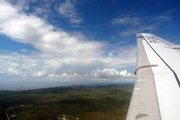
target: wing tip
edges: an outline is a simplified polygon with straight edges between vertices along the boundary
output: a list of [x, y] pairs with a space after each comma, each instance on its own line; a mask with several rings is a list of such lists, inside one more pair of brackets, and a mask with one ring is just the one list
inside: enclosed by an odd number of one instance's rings
[[141, 33], [137, 33], [137, 38], [143, 38], [143, 37]]
[[146, 34], [150, 35], [151, 33], [137, 33], [137, 38], [142, 38], [143, 36], [143, 34], [146, 35], [144, 34], [148, 35]]

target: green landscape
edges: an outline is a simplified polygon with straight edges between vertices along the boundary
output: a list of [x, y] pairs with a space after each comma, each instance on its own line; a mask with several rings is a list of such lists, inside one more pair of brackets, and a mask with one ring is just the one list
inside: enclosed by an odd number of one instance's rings
[[41, 89], [21, 91], [8, 91], [4, 90], [0, 91], [0, 120], [7, 120], [9, 116], [9, 120], [125, 120], [134, 84], [112, 84], [110, 85], [86, 86], [75, 86], [57, 87]]

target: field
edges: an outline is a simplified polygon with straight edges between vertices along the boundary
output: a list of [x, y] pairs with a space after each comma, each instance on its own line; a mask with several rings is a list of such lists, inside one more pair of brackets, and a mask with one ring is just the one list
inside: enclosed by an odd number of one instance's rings
[[0, 119], [7, 120], [6, 113], [10, 118], [12, 120], [69, 120], [125, 120], [126, 115], [132, 92], [133, 84], [114, 84], [112, 85], [86, 86], [78, 86], [58, 87], [42, 89], [22, 91], [0, 91]]

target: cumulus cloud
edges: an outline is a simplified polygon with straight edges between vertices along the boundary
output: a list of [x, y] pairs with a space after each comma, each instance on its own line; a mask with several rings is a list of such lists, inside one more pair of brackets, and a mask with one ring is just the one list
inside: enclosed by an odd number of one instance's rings
[[[47, 71], [45, 70], [41, 71], [39, 71], [35, 73], [34, 72], [32, 76], [37, 77], [47, 76]], [[51, 74], [50, 73], [50, 75], [51, 75]]]
[[63, 79], [69, 80], [76, 79], [80, 80], [82, 79], [86, 81], [86, 80], [97, 81], [111, 81], [118, 80], [131, 81], [135, 79], [135, 75], [131, 73], [128, 73], [127, 70], [119, 71], [115, 70], [117, 69], [111, 68], [109, 69], [107, 68], [103, 69], [99, 69], [92, 71], [92, 73], [91, 74], [87, 74], [81, 73], [76, 72], [68, 75], [69, 74], [64, 73], [60, 75], [50, 74], [48, 76], [49, 78], [53, 78], [57, 79], [58, 78], [62, 80]]
[[78, 12], [77, 14], [77, 9], [75, 8], [75, 4], [70, 0], [65, 0], [64, 3], [60, 4], [59, 9], [58, 10], [61, 15], [65, 18], [69, 19], [71, 23], [76, 24], [78, 24], [82, 22], [83, 21], [81, 17], [80, 19]]
[[[77, 57], [73, 56], [69, 56], [68, 54], [64, 55], [53, 53], [36, 53], [28, 55], [22, 55], [17, 53], [15, 54], [0, 54], [0, 62], [4, 64], [0, 64], [0, 73], [10, 75], [21, 76], [48, 77], [53, 77], [66, 79], [70, 79], [75, 78], [75, 79], [91, 77], [92, 75], [91, 71], [93, 71], [99, 68], [99, 67], [103, 67], [117, 69], [121, 69], [132, 66], [135, 66], [136, 55], [136, 51], [135, 47], [131, 48], [127, 48], [129, 49], [127, 51], [123, 51], [119, 49], [120, 53], [115, 57], [107, 56], [96, 56], [83, 57], [79, 58], [77, 55]], [[112, 51], [116, 54], [118, 53], [114, 51]], [[122, 80], [125, 77], [121, 77]], [[98, 79], [99, 77], [95, 78]]]
[[[110, 51], [107, 56], [103, 54], [108, 52], [103, 49], [109, 46], [106, 44], [102, 43], [104, 42], [90, 41], [81, 34], [79, 33], [71, 33], [66, 32], [59, 28], [60, 29], [55, 28], [53, 25], [49, 24], [46, 20], [33, 15], [28, 15], [5, 1], [1, 0], [0, 3], [0, 33], [10, 37], [12, 40], [26, 44], [31, 44], [39, 52], [34, 52], [30, 54], [24, 55], [17, 53], [18, 52], [8, 54], [0, 53], [0, 62], [4, 64], [0, 64], [0, 73], [3, 74], [18, 76], [29, 76], [38, 77], [57, 78], [58, 80], [79, 79], [89, 79], [90, 77], [93, 79], [105, 79], [104, 76], [107, 76], [107, 79], [116, 79], [133, 78], [129, 73], [122, 73], [117, 71], [128, 67], [135, 66], [136, 54], [136, 46], [130, 46], [125, 49], [124, 48], [120, 48], [114, 51]], [[71, 14], [71, 10], [76, 11], [73, 5], [70, 0], [66, 0], [62, 5], [62, 12], [69, 14]], [[74, 16], [69, 19], [76, 19], [78, 15], [74, 12], [72, 12], [72, 16]], [[20, 51], [27, 51], [25, 48]], [[107, 68], [105, 69], [98, 69], [100, 68]], [[65, 8], [69, 5], [70, 7]]]
[[89, 55], [88, 53], [93, 53], [99, 49], [102, 45], [99, 43], [94, 41], [92, 42], [86, 42], [78, 40], [77, 36], [70, 35], [67, 33], [60, 29], [56, 29], [52, 26], [53, 25], [47, 24], [45, 20], [32, 15], [28, 16], [25, 14], [21, 13], [11, 5], [8, 3], [1, 1], [0, 8], [1, 13], [0, 14], [0, 28], [1, 28], [0, 32], [12, 38], [13, 40], [24, 43], [28, 43], [33, 44], [35, 48], [41, 51], [46, 52], [47, 52], [70, 53], [76, 55], [80, 55], [86, 53]]
[[20, 75], [20, 72], [17, 71], [12, 68], [9, 68], [8, 71], [10, 75]]
[[92, 75], [91, 73], [92, 78], [96, 79], [97, 80], [107, 80], [105, 81], [112, 80], [121, 80], [122, 78], [126, 79], [125, 78], [131, 79], [129, 78], [133, 79], [134, 77], [134, 75], [130, 73], [126, 73], [128, 72], [125, 70], [124, 70], [120, 72], [113, 68], [109, 69], [106, 68], [101, 70], [99, 69], [98, 68], [95, 72], [94, 70]]

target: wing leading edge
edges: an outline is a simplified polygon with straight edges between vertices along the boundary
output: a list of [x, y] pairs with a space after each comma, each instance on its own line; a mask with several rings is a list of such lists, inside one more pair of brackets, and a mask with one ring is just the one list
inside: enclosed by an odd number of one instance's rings
[[133, 92], [128, 112], [126, 120], [180, 120], [179, 112], [180, 110], [180, 80], [179, 82], [180, 76], [180, 56], [179, 47], [152, 34], [142, 33], [137, 34], [138, 55], [137, 68], [135, 71], [136, 77], [136, 81]]

